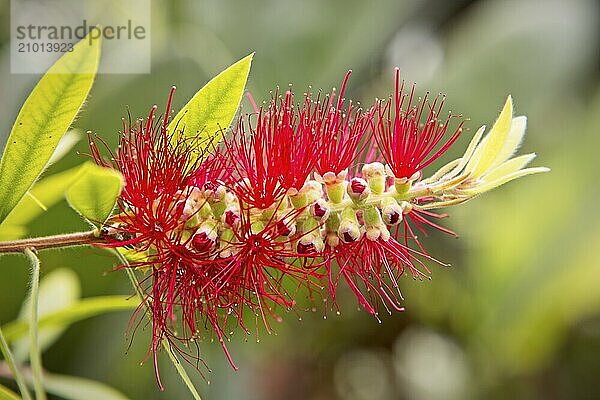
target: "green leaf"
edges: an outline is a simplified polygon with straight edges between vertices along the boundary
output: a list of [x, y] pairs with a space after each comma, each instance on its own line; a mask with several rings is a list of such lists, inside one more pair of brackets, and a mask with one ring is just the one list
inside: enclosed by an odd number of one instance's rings
[[23, 226], [15, 225], [10, 225], [6, 224], [4, 225], [0, 225], [0, 241], [8, 240], [12, 240], [24, 237], [27, 233], [27, 229]]
[[2, 385], [0, 385], [0, 400], [21, 400], [21, 397], [20, 397], [15, 393], [13, 391]]
[[67, 200], [71, 206], [73, 208], [88, 221], [97, 227], [102, 225], [108, 218], [111, 214], [123, 186], [123, 180], [121, 174], [115, 170], [101, 167], [91, 163], [86, 165], [85, 170], [73, 184], [69, 187], [65, 193]]
[[184, 106], [170, 123], [167, 128], [169, 133], [181, 133], [187, 137], [192, 138], [205, 147], [212, 141], [219, 141], [222, 135], [232, 122], [241, 100], [247, 80], [254, 52], [229, 67], [211, 80], [193, 96], [191, 100]]
[[129, 398], [117, 390], [105, 384], [92, 380], [78, 377], [45, 373], [43, 383], [46, 391], [67, 400], [127, 400]]
[[[30, 192], [36, 198], [48, 208], [56, 204], [64, 198], [65, 192], [73, 183], [87, 168], [87, 163], [62, 172], [54, 174], [41, 180], [34, 185]], [[30, 223], [45, 211], [29, 196], [25, 196], [21, 200], [0, 225], [0, 239], [4, 240], [15, 239], [24, 236], [27, 232], [26, 225]]]
[[465, 171], [473, 177], [480, 177], [492, 166], [501, 152], [506, 142], [511, 129], [513, 110], [513, 106], [512, 97], [509, 95], [499, 116], [486, 137], [482, 141], [475, 151], [471, 159], [467, 165]]
[[[67, 400], [128, 400], [128, 397], [117, 390], [107, 385], [100, 382], [84, 378], [50, 373], [45, 372], [43, 384], [46, 391]], [[31, 374], [28, 370], [24, 375], [25, 380], [31, 387], [33, 382]], [[2, 388], [0, 385], [0, 400], [3, 399], [2, 394]], [[6, 399], [21, 399], [18, 397], [6, 397]]]
[[[139, 306], [139, 302], [130, 298], [129, 296], [116, 296], [101, 296], [83, 299], [72, 305], [67, 308], [62, 309], [43, 315], [39, 320], [38, 325], [40, 330], [44, 330], [50, 328], [66, 327], [81, 320], [106, 313], [134, 309]], [[17, 320], [4, 325], [1, 329], [5, 332], [6, 341], [10, 343], [26, 335], [28, 331], [29, 326], [27, 321]]]
[[43, 171], [63, 135], [72, 123], [90, 91], [98, 66], [100, 51], [100, 40], [93, 40], [86, 37], [74, 47], [73, 51], [65, 53], [48, 71], [37, 84], [20, 110], [7, 142], [0, 164], [0, 221], [1, 223], [31, 187]]
[[[72, 270], [65, 268], [59, 268], [46, 275], [41, 281], [39, 291], [39, 317], [41, 318], [61, 310], [67, 309], [75, 304], [81, 296], [81, 290], [79, 280], [77, 276]], [[58, 325], [47, 325], [44, 327], [39, 326], [39, 337], [38, 341], [40, 349], [42, 352], [53, 344], [62, 334], [67, 327], [67, 325], [62, 326]], [[14, 348], [13, 351], [16, 359], [20, 361], [26, 360], [30, 343], [27, 337], [23, 338], [13, 343]], [[18, 319], [26, 322], [31, 312], [31, 299], [27, 298], [23, 304]]]

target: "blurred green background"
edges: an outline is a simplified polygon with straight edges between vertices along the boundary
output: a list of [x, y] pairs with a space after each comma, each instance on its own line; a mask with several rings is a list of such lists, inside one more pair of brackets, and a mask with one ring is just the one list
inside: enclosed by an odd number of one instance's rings
[[[196, 373], [191, 373], [205, 399], [506, 399], [557, 399], [600, 398], [600, 233], [598, 151], [600, 144], [600, 8], [597, 2], [583, 0], [325, 1], [258, 0], [241, 2], [230, 0], [152, 2], [152, 73], [147, 75], [99, 75], [87, 104], [74, 126], [102, 134], [112, 146], [127, 104], [135, 117], [145, 115], [153, 103], [163, 104], [171, 85], [177, 85], [176, 107], [181, 106], [208, 79], [239, 58], [256, 51], [248, 88], [256, 99], [267, 99], [271, 89], [293, 82], [299, 92], [309, 85], [327, 90], [338, 85], [348, 68], [354, 69], [347, 95], [367, 103], [391, 93], [395, 65], [409, 82], [416, 81], [419, 89], [447, 93], [449, 108], [470, 118], [468, 131], [443, 160], [460, 155], [474, 131], [482, 124], [492, 124], [508, 94], [515, 98], [516, 111], [529, 117], [528, 132], [521, 152], [538, 152], [536, 164], [551, 167], [552, 173], [522, 179], [450, 211], [446, 225], [461, 234], [458, 239], [434, 233], [426, 241], [432, 255], [453, 264], [450, 269], [432, 265], [433, 281], [402, 280], [406, 312], [383, 318], [382, 324], [360, 311], [348, 290], [341, 299], [345, 310], [340, 317], [331, 312], [325, 321], [320, 312], [287, 316], [274, 335], [263, 334], [259, 343], [234, 336], [230, 347], [240, 370], [232, 372], [217, 343], [201, 343], [201, 351], [212, 372], [204, 371], [209, 384]], [[132, 399], [185, 399], [190, 398], [165, 356], [160, 360], [166, 392], [158, 392], [151, 363], [139, 364], [145, 359], [150, 331], [142, 324], [131, 343], [128, 311], [95, 317], [72, 325], [43, 355], [48, 371], [91, 378], [113, 386]], [[68, 268], [79, 277], [82, 297], [131, 293], [124, 273], [110, 271], [117, 262], [107, 251], [83, 248], [41, 253], [43, 276], [58, 268]], [[39, 77], [10, 74], [9, 43], [9, 1], [0, 0], [0, 143], [4, 141], [22, 103]], [[27, 290], [28, 266], [21, 256], [0, 257], [0, 323], [16, 319]], [[86, 229], [85, 224], [62, 202], [34, 219], [23, 233], [37, 235]], [[65, 170], [85, 160], [74, 151], [87, 149], [83, 139], [69, 156], [50, 168], [46, 175]]]

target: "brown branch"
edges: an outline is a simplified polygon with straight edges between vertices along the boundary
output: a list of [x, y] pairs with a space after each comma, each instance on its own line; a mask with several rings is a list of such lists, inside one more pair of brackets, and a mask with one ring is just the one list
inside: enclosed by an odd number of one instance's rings
[[105, 243], [104, 237], [96, 231], [89, 231], [87, 232], [81, 232], [49, 236], [0, 242], [0, 253], [13, 253], [22, 252], [26, 249], [30, 249], [39, 250], [51, 248], [64, 247]]

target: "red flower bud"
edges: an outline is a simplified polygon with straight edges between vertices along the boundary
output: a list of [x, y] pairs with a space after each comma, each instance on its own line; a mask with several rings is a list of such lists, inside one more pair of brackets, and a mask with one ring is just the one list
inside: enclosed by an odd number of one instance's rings
[[370, 189], [367, 182], [361, 178], [352, 178], [347, 188], [347, 191], [350, 197], [354, 200], [358, 200], [358, 201], [366, 199], [370, 194]]
[[201, 253], [207, 253], [213, 248], [215, 244], [215, 240], [210, 237], [206, 232], [199, 232], [193, 237], [191, 242], [193, 249]]
[[228, 209], [223, 213], [222, 221], [225, 227], [229, 228], [233, 227], [237, 224], [240, 219], [240, 214], [236, 211], [238, 210]]
[[292, 221], [287, 221], [281, 220], [277, 222], [276, 228], [278, 236], [282, 236], [286, 237], [290, 236], [294, 234], [296, 230], [296, 228]]
[[321, 222], [324, 222], [328, 218], [330, 214], [330, 210], [328, 206], [326, 201], [322, 199], [319, 199], [311, 205], [310, 209], [311, 213], [311, 215], [317, 219]]

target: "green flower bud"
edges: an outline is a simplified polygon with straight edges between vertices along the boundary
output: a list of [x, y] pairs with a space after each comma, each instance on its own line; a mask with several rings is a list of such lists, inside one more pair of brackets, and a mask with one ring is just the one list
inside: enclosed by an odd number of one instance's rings
[[386, 184], [386, 176], [385, 168], [383, 164], [379, 162], [375, 162], [373, 163], [365, 164], [362, 169], [362, 173], [368, 183], [370, 188], [374, 194], [380, 194], [384, 193]]

